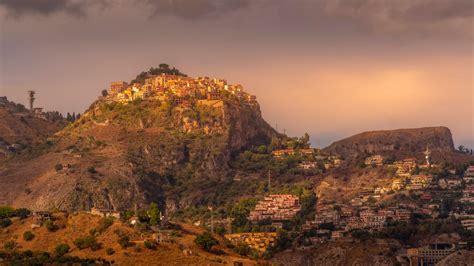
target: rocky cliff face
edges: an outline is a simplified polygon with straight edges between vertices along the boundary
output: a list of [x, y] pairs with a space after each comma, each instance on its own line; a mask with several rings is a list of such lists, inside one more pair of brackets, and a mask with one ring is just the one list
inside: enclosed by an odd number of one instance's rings
[[446, 127], [426, 127], [426, 128], [371, 131], [362, 133], [335, 142], [323, 150], [328, 152], [346, 157], [353, 157], [365, 153], [372, 154], [382, 152], [398, 151], [415, 153], [424, 151], [428, 147], [431, 151], [449, 152], [454, 150], [454, 146], [450, 130]]

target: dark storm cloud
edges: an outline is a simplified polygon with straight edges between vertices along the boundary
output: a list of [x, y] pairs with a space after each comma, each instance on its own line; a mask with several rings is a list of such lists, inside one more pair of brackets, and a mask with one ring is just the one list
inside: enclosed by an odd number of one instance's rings
[[222, 14], [238, 10], [247, 7], [251, 1], [248, 0], [135, 0], [138, 2], [144, 3], [152, 8], [153, 12], [152, 16], [161, 15], [171, 15], [187, 19], [198, 19], [206, 17], [218, 16]]
[[436, 27], [441, 23], [459, 23], [450, 25], [454, 27], [460, 23], [465, 26], [471, 24], [474, 13], [474, 2], [470, 0], [399, 0], [395, 1], [391, 0], [327, 0], [324, 4], [324, 10], [326, 15], [352, 18], [357, 23], [368, 26], [376, 30], [398, 30], [402, 31], [411, 29], [416, 30], [420, 28], [427, 29]]
[[146, 7], [152, 16], [170, 15], [186, 19], [198, 19], [212, 16], [216, 16], [250, 7], [251, 4], [261, 9], [267, 9], [271, 7], [283, 7], [286, 13], [306, 13], [318, 18], [322, 16], [352, 18], [356, 22], [370, 25], [374, 27], [399, 26], [404, 23], [417, 23], [430, 24], [448, 20], [465, 19], [472, 19], [474, 11], [474, 2], [470, 0], [348, 0], [321, 0], [317, 1], [305, 0], [171, 0], [39, 0], [0, 0], [0, 6], [7, 10], [9, 14], [18, 16], [30, 14], [45, 15], [63, 12], [74, 15], [83, 16], [87, 13], [89, 6], [96, 5], [103, 7], [118, 6], [122, 4], [130, 9]]
[[24, 15], [35, 15], [48, 16], [57, 13], [63, 12], [72, 15], [80, 17], [85, 16], [87, 12], [87, 8], [92, 5], [96, 6], [105, 7], [109, 2], [109, 0], [0, 0], [0, 7], [2, 7], [6, 10], [8, 15], [15, 17], [20, 17]]

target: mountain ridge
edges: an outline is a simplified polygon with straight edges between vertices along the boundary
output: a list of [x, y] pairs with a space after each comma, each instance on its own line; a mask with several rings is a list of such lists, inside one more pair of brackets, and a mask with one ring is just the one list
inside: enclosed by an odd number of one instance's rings
[[428, 148], [433, 151], [448, 152], [454, 151], [454, 145], [450, 129], [444, 126], [435, 126], [437, 127], [406, 128], [391, 130], [377, 130], [367, 131], [336, 141], [324, 149], [325, 151], [346, 157], [355, 157], [365, 153], [372, 154], [379, 152], [392, 152], [396, 151], [403, 152], [422, 152]]

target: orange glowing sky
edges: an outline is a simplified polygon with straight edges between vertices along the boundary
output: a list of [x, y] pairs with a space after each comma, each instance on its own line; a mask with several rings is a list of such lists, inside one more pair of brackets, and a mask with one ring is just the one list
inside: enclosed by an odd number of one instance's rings
[[312, 137], [313, 146], [326, 145], [333, 141], [362, 131], [444, 125], [451, 129], [456, 143], [474, 148], [473, 41], [473, 2], [469, 0], [442, 1], [438, 0], [347, 0], [295, 1], [275, 0], [196, 0], [192, 1], [176, 0], [116, 0], [44, 0], [40, 2], [32, 0], [0, 0], [1, 31], [0, 40], [0, 94], [26, 104], [26, 89], [35, 89], [38, 94], [38, 104], [51, 110], [82, 112], [112, 80], [129, 80], [142, 71], [165, 61], [192, 76], [212, 76], [225, 78], [234, 83], [241, 83], [250, 92], [258, 96], [264, 118], [271, 124], [291, 135], [301, 135], [307, 131]]

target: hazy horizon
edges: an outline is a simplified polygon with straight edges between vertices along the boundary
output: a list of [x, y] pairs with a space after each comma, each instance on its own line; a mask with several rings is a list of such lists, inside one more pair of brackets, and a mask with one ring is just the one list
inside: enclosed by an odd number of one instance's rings
[[166, 62], [191, 76], [211, 76], [242, 84], [247, 91], [257, 96], [264, 118], [274, 127], [291, 136], [300, 136], [306, 132], [311, 135], [313, 146], [327, 146], [332, 142], [364, 131], [435, 126], [446, 126], [451, 129], [456, 146], [464, 145], [474, 149], [473, 41], [473, 2], [466, 0], [444, 1], [431, 0], [397, 1], [325, 0], [321, 1], [215, 0], [175, 1], [123, 0], [119, 1], [62, 0], [45, 0], [40, 3], [32, 0], [0, 0], [0, 95], [6, 95], [10, 100], [27, 104], [26, 90], [37, 90], [37, 106], [62, 112], [83, 112], [113, 80], [129, 81], [142, 71]]

